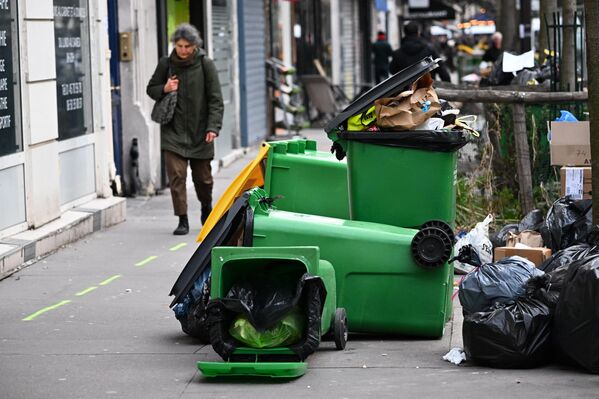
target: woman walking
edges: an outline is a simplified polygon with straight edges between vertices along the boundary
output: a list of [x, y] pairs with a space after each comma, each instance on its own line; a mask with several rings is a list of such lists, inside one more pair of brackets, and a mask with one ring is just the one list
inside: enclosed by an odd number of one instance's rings
[[161, 125], [161, 144], [173, 202], [174, 214], [179, 217], [178, 225], [172, 234], [183, 235], [189, 232], [186, 185], [187, 169], [189, 163], [197, 197], [201, 204], [201, 220], [203, 225], [212, 209], [212, 195], [213, 181], [210, 162], [214, 157], [214, 140], [218, 137], [222, 124], [224, 106], [217, 72], [214, 63], [201, 48], [202, 41], [196, 28], [189, 24], [180, 24], [176, 29], [171, 38], [174, 48], [170, 56], [161, 58], [152, 77], [147, 86], [147, 94], [157, 102], [170, 92], [177, 91], [177, 99], [172, 121]]

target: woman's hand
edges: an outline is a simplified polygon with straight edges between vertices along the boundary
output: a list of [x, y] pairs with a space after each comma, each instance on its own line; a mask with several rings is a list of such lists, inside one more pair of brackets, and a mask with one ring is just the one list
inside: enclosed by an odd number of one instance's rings
[[213, 142], [217, 135], [215, 132], [209, 131], [206, 134], [206, 142], [209, 143]]
[[165, 93], [169, 93], [178, 90], [178, 87], [179, 81], [176, 76], [177, 75], [174, 75], [170, 78], [169, 78], [164, 86], [163, 91]]

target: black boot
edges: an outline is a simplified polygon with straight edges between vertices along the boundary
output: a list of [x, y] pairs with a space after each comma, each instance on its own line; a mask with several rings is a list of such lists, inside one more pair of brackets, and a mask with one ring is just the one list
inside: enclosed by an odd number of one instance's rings
[[201, 210], [201, 219], [202, 225], [204, 224], [212, 210], [212, 206], [210, 204], [208, 205], [202, 205]]
[[174, 235], [184, 235], [188, 234], [189, 230], [189, 224], [187, 215], [182, 215], [180, 216], [179, 217], [179, 223], [177, 227], [173, 232]]

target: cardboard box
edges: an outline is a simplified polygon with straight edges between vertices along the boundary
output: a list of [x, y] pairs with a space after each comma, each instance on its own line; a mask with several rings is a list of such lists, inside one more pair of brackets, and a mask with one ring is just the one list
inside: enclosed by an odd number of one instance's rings
[[578, 166], [590, 166], [591, 162], [590, 137], [590, 128], [588, 120], [580, 122], [551, 122], [551, 136], [550, 149], [551, 165]]
[[565, 166], [560, 169], [561, 196], [568, 195], [577, 200], [582, 199], [592, 199], [592, 176], [591, 167], [565, 167]]
[[540, 248], [526, 248], [504, 247], [496, 247], [494, 251], [494, 262], [510, 256], [520, 256], [529, 260], [534, 263], [537, 267], [541, 264], [551, 256], [551, 249], [542, 247]]

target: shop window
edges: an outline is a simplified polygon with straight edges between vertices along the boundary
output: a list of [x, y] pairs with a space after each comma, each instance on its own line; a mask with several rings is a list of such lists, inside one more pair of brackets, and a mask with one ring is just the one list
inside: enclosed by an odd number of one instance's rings
[[16, 153], [22, 151], [23, 147], [22, 142], [22, 132], [20, 126], [19, 64], [18, 39], [16, 0], [0, 0], [0, 156]]
[[83, 135], [92, 132], [91, 79], [89, 23], [88, 0], [54, 0], [54, 21], [56, 64], [58, 122], [59, 141]]

